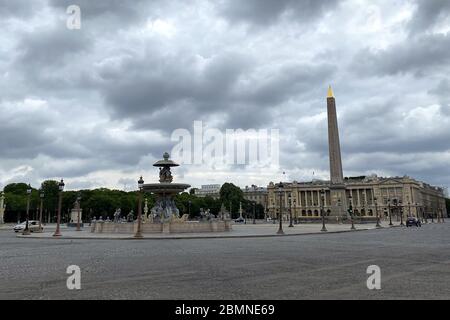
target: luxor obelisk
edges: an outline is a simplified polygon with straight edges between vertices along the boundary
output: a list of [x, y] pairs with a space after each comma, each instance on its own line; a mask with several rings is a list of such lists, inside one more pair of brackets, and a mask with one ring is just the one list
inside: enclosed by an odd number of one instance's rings
[[343, 175], [340, 145], [335, 98], [331, 86], [328, 88], [327, 101], [328, 127], [329, 158], [330, 164], [330, 175], [331, 215], [340, 217], [341, 218], [346, 216], [347, 203], [345, 193], [345, 187]]

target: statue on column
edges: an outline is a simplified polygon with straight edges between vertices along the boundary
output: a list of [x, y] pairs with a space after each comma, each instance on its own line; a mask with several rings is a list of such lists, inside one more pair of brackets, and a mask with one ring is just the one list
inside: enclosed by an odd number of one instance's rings
[[150, 222], [151, 223], [153, 219], [152, 220], [151, 213], [149, 216], [148, 211], [149, 211], [148, 204], [148, 200], [149, 199], [145, 198], [144, 207], [144, 211], [143, 209], [144, 213], [143, 218], [144, 218], [143, 220], [146, 224], [146, 222]]
[[5, 198], [3, 192], [1, 192], [0, 199], [0, 224], [4, 224], [4, 218], [5, 206], [6, 208], [4, 201], [5, 203]]
[[239, 219], [244, 219], [242, 215], [243, 210], [242, 209], [242, 204], [240, 201], [239, 206]]

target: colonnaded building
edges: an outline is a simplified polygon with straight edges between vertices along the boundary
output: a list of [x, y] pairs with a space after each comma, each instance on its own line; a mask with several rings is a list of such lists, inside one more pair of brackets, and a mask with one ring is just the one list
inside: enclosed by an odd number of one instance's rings
[[444, 190], [406, 176], [385, 178], [374, 175], [368, 176], [344, 178], [343, 175], [335, 99], [330, 86], [327, 97], [328, 135], [330, 170], [330, 180], [326, 181], [315, 180], [311, 182], [284, 182], [275, 184], [271, 182], [268, 187], [267, 203], [268, 215], [273, 218], [277, 217], [280, 211], [285, 220], [290, 214], [294, 219], [307, 221], [320, 219], [322, 204], [324, 214], [330, 222], [348, 220], [348, 208], [352, 206], [354, 217], [359, 221], [370, 221], [376, 219], [377, 213], [381, 216], [396, 216], [403, 215], [414, 216], [424, 219], [446, 217], [447, 215]]
[[[394, 218], [398, 219], [399, 214], [403, 212], [404, 216], [410, 215], [424, 219], [430, 218], [447, 217], [444, 190], [406, 176], [402, 177], [379, 177], [375, 175], [367, 176], [344, 178], [346, 200], [351, 195], [353, 209], [355, 217], [375, 218], [377, 209], [379, 215], [387, 217], [389, 210]], [[311, 220], [320, 219], [321, 190], [325, 190], [323, 208], [326, 216], [339, 216], [332, 213], [331, 202], [330, 181], [315, 180], [311, 182], [299, 182], [283, 183], [281, 199], [281, 206], [284, 219], [288, 219], [289, 210], [291, 210], [293, 218], [300, 220]], [[280, 208], [280, 197], [278, 185], [271, 182], [268, 187], [268, 215], [274, 218], [278, 215]], [[338, 213], [345, 215], [347, 208], [341, 203]]]

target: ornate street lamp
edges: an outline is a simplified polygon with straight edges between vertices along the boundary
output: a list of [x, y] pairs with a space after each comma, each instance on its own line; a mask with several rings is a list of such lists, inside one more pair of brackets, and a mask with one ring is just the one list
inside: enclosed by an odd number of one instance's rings
[[190, 199], [188, 202], [188, 214], [190, 218], [191, 216], [191, 206], [192, 202]]
[[293, 199], [294, 214], [295, 216], [295, 224], [298, 224], [298, 219], [296, 205], [296, 199]]
[[351, 230], [356, 230], [355, 226], [354, 225], [353, 212], [352, 203], [352, 199], [351, 190], [350, 193], [348, 200], [349, 198], [349, 204], [348, 213], [350, 214], [351, 222]]
[[376, 224], [376, 228], [382, 228], [381, 224], [380, 223], [380, 217], [378, 212], [377, 199], [378, 198], [374, 197], [375, 210], [376, 214], [376, 220], [377, 218]]
[[282, 204], [283, 186], [282, 182], [280, 182], [278, 188], [279, 197], [280, 203], [279, 222], [279, 228], [277, 232], [277, 234], [281, 235], [285, 234], [284, 233], [282, 226]]
[[62, 178], [58, 186], [59, 190], [58, 210], [57, 213], [57, 223], [55, 232], [52, 236], [57, 237], [61, 236], [60, 228], [61, 218], [62, 200], [62, 196], [64, 189], [65, 184], [64, 183], [63, 179]]
[[255, 202], [253, 202], [253, 224], [256, 224], [256, 217], [255, 206]]
[[393, 226], [392, 220], [391, 207], [391, 200], [389, 197], [387, 200], [388, 204], [388, 209], [389, 219], [390, 223], [389, 221], [389, 226]]
[[30, 185], [29, 183], [26, 191], [27, 195], [27, 200], [26, 217], [26, 223], [25, 228], [22, 233], [24, 235], [30, 235], [29, 222], [29, 218], [30, 200], [32, 190]]
[[276, 208], [276, 204], [274, 199], [272, 199], [272, 207], [274, 211], [274, 215], [273, 224], [277, 223], [276, 222], [276, 213], [277, 209]]
[[399, 199], [398, 203], [398, 207], [399, 207], [398, 211], [400, 214], [400, 225], [402, 226], [406, 225], [403, 222], [403, 211], [404, 207], [401, 199], [400, 201]]
[[326, 190], [322, 189], [320, 191], [320, 198], [321, 196], [320, 203], [320, 207], [322, 219], [322, 227], [321, 231], [323, 232], [327, 232], [327, 230], [325, 224], [325, 218], [324, 207], [325, 191]]
[[40, 192], [40, 204], [39, 221], [39, 233], [42, 229], [42, 222], [43, 206], [43, 202], [45, 194], [44, 193], [43, 189], [41, 189]]
[[81, 231], [80, 226], [80, 215], [81, 207], [80, 209], [81, 205], [80, 203], [81, 201], [81, 193], [79, 193], [78, 192], [76, 201], [77, 203], [77, 226], [76, 231]]
[[411, 205], [409, 201], [408, 204], [408, 217], [411, 217]]
[[293, 226], [292, 215], [292, 202], [291, 193], [289, 193], [288, 197], [289, 205], [290, 209], [289, 207], [289, 215], [290, 223], [288, 227], [295, 227]]
[[138, 207], [138, 214], [137, 219], [138, 221], [136, 233], [135, 232], [134, 238], [143, 238], [141, 227], [142, 219], [142, 197], [144, 181], [142, 177], [142, 175], [138, 181], [139, 194]]

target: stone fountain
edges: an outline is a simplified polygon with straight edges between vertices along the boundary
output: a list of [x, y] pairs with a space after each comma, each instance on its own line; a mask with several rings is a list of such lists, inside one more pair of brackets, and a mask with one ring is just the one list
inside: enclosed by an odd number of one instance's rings
[[159, 168], [159, 183], [144, 184], [143, 188], [144, 192], [154, 193], [156, 197], [156, 203], [150, 211], [152, 218], [151, 220], [156, 223], [161, 222], [173, 221], [180, 218], [178, 209], [175, 204], [174, 197], [191, 186], [189, 184], [177, 183], [172, 183], [173, 179], [171, 171], [171, 167], [176, 167], [180, 165], [171, 160], [169, 155], [166, 151], [163, 156], [163, 160], [160, 160], [152, 165]]
[[[228, 216], [220, 212], [218, 219], [211, 214], [203, 214], [201, 220], [189, 221], [187, 213], [181, 217], [174, 200], [175, 196], [190, 187], [190, 184], [177, 183], [173, 183], [171, 168], [180, 165], [171, 160], [169, 154], [165, 152], [162, 159], [152, 165], [159, 168], [159, 183], [144, 184], [142, 188], [144, 192], [154, 194], [156, 198], [155, 205], [151, 208], [149, 216], [144, 216], [141, 228], [142, 234], [163, 233], [191, 233], [214, 232], [222, 232], [231, 231], [231, 221]], [[92, 223], [91, 232], [100, 233], [112, 233], [135, 234], [137, 229], [138, 222], [128, 223], [123, 223], [99, 220]]]

